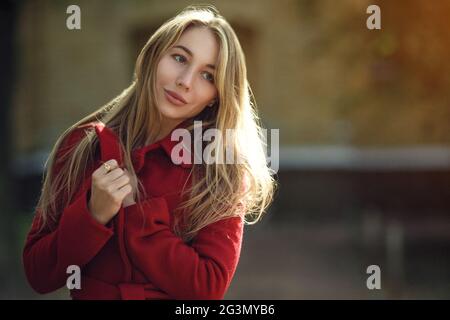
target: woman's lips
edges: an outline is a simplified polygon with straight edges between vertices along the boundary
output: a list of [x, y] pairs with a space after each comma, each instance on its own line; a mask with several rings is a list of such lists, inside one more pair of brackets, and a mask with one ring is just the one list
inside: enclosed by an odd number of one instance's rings
[[164, 89], [165, 95], [167, 100], [171, 103], [178, 106], [182, 106], [186, 104], [186, 102], [182, 101], [173, 95], [173, 93], [169, 91]]

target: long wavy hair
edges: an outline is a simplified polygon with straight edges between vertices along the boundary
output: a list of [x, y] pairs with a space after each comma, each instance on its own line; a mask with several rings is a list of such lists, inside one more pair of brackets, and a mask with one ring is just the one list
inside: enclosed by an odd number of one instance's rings
[[[94, 130], [85, 130], [81, 139], [67, 152], [60, 156], [60, 147], [68, 136], [81, 125], [97, 121], [101, 121], [118, 135], [124, 158], [124, 165], [132, 176], [136, 177], [131, 158], [132, 150], [156, 138], [160, 129], [161, 115], [155, 104], [155, 84], [156, 68], [160, 59], [177, 41], [187, 28], [199, 26], [208, 28], [214, 33], [219, 45], [219, 53], [214, 82], [219, 92], [214, 107], [205, 109], [192, 120], [201, 120], [203, 129], [212, 128], [224, 133], [227, 129], [233, 129], [234, 134], [224, 136], [221, 143], [214, 142], [217, 152], [233, 152], [240, 161], [234, 164], [228, 164], [217, 161], [212, 164], [193, 164], [189, 176], [193, 178], [191, 185], [183, 189], [184, 198], [176, 210], [174, 232], [187, 242], [193, 239], [198, 231], [209, 224], [228, 217], [241, 216], [246, 224], [253, 224], [260, 220], [272, 200], [276, 184], [272, 176], [273, 172], [267, 165], [265, 151], [265, 136], [258, 117], [256, 105], [248, 80], [244, 54], [236, 34], [228, 23], [213, 6], [196, 5], [187, 7], [177, 15], [163, 24], [149, 39], [141, 51], [136, 62], [132, 84], [120, 94], [102, 107], [69, 127], [57, 140], [47, 160], [42, 191], [37, 207], [42, 216], [44, 224], [50, 225], [57, 222], [62, 211], [74, 198], [82, 183], [88, 168], [98, 155], [98, 138]], [[136, 190], [137, 203], [146, 196], [145, 189], [138, 179], [133, 179], [133, 190]], [[192, 132], [193, 124], [186, 128]]]

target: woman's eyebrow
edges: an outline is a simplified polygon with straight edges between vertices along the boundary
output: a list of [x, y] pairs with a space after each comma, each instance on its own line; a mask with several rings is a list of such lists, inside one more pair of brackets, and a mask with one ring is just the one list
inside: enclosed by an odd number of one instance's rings
[[[173, 47], [175, 48], [179, 48], [183, 50], [189, 55], [192, 57], [193, 57], [193, 54], [191, 50], [190, 50], [186, 47], [182, 45], [177, 45]], [[206, 66], [214, 70], [216, 69], [214, 65], [210, 64], [207, 64]]]

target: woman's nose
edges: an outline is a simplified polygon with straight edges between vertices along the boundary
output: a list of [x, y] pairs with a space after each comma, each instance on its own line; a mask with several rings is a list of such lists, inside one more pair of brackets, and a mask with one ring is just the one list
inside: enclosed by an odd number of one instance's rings
[[176, 84], [179, 86], [181, 86], [188, 90], [189, 89], [192, 87], [193, 77], [193, 73], [191, 70], [187, 69], [181, 74], [177, 80]]

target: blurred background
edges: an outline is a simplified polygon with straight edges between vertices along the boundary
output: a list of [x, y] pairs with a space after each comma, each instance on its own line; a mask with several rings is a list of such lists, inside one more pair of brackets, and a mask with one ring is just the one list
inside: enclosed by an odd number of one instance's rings
[[[249, 77], [265, 127], [280, 130], [280, 168], [276, 176], [279, 186], [273, 205], [260, 223], [246, 227], [240, 262], [226, 299], [413, 299], [450, 298], [450, 62], [449, 21], [450, 1], [388, 0], [247, 0], [211, 1], [233, 26], [245, 51]], [[22, 249], [40, 192], [44, 162], [57, 138], [68, 126], [101, 106], [130, 84], [136, 57], [149, 36], [165, 21], [192, 3], [188, 1], [62, 0], [8, 0], [0, 2], [1, 57], [0, 62], [0, 142], [2, 154], [0, 169], [0, 299], [68, 299], [67, 289], [43, 296], [35, 294], [26, 282], [21, 260]], [[67, 30], [67, 7], [73, 3], [81, 7], [81, 30]], [[371, 3], [381, 7], [381, 30], [368, 30], [366, 9]], [[366, 285], [368, 265], [378, 265], [381, 270], [381, 290], [369, 290]]]

